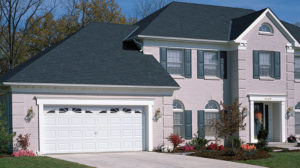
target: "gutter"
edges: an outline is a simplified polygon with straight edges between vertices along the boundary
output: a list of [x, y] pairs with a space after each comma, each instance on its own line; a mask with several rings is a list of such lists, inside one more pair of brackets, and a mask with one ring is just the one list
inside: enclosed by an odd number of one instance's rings
[[10, 86], [38, 86], [55, 87], [79, 87], [96, 88], [127, 88], [150, 89], [171, 89], [176, 90], [180, 89], [180, 87], [170, 86], [143, 86], [125, 85], [104, 85], [86, 84], [68, 84], [50, 83], [28, 83], [10, 82], [3, 82], [3, 85]]
[[201, 39], [187, 38], [174, 37], [158, 36], [154, 36], [142, 35], [138, 35], [138, 38], [142, 39], [146, 39], [161, 40], [169, 40], [176, 41], [193, 42], [200, 42], [213, 43], [226, 44], [230, 43], [230, 41], [216, 40]]

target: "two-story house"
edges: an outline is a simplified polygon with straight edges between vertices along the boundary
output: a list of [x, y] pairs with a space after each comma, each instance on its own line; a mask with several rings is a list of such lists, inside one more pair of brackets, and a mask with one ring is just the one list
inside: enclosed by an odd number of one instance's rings
[[229, 105], [236, 100], [247, 108], [246, 129], [240, 131], [239, 136], [246, 142], [256, 143], [258, 130], [261, 125], [269, 129], [269, 142], [285, 142], [288, 135], [300, 135], [300, 28], [280, 20], [269, 8], [258, 11], [247, 9], [173, 2], [133, 25], [120, 25], [97, 23], [91, 23], [56, 46], [36, 56], [0, 78], [2, 84], [0, 94], [2, 102], [6, 104], [6, 115], [14, 132], [31, 134], [31, 149], [42, 153], [61, 153], [152, 150], [159, 145], [168, 144], [167, 138], [172, 132], [190, 140], [197, 131], [207, 138], [215, 137], [216, 131], [210, 125], [210, 120], [216, 118], [220, 108], [220, 102]]

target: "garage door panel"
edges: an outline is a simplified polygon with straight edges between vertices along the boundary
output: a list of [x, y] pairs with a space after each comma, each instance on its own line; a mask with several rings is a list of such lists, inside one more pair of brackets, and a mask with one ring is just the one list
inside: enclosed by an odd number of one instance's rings
[[[41, 142], [43, 145], [43, 151], [46, 153], [62, 153], [85, 152], [97, 152], [120, 151], [136, 151], [143, 150], [144, 143], [143, 132], [145, 122], [143, 121], [144, 113], [137, 113], [129, 108], [124, 112], [125, 107], [118, 107], [119, 111], [112, 112], [108, 109], [113, 109], [112, 107], [94, 106], [82, 106], [70, 107], [66, 106], [62, 107], [54, 106], [44, 108], [44, 113], [43, 122], [41, 126], [45, 136], [41, 137]], [[74, 108], [81, 109], [80, 114], [72, 111]], [[59, 113], [59, 109], [67, 109], [70, 110], [63, 113]], [[48, 109], [54, 109], [49, 113]]]

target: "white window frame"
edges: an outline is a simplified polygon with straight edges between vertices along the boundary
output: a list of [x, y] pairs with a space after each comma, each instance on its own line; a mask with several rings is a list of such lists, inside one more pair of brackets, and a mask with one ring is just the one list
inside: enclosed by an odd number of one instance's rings
[[[259, 73], [259, 75], [260, 79], [274, 79], [272, 76], [272, 66], [276, 66], [274, 65], [272, 65], [272, 56], [274, 56], [274, 52], [272, 51], [259, 51], [259, 68], [259, 72], [261, 71], [261, 67], [262, 65], [260, 59], [261, 59], [261, 55], [260, 54], [262, 53], [266, 53], [270, 54], [270, 66], [269, 64], [270, 68], [270, 72], [269, 76], [262, 76], [261, 73]], [[275, 62], [274, 63], [275, 65]]]
[[[210, 50], [203, 50], [203, 55], [204, 59], [203, 57], [204, 61], [203, 60], [204, 64], [204, 77], [206, 79], [218, 79], [216, 80], [220, 79], [220, 51]], [[210, 64], [205, 63], [205, 53], [215, 53], [217, 54], [217, 58], [216, 71], [216, 75], [207, 75], [205, 72], [206, 72], [205, 70], [205, 66]]]
[[[181, 103], [182, 108], [180, 109], [174, 109], [174, 105], [173, 108], [173, 114], [175, 112], [179, 113], [183, 113], [183, 124], [181, 125], [179, 125], [185, 127], [185, 121], [184, 114], [185, 108], [183, 103], [179, 100], [173, 100], [173, 104], [175, 101], [178, 102], [180, 105]], [[184, 138], [185, 138], [185, 131], [183, 128], [183, 133], [182, 134], [184, 135], [178, 135], [180, 136]], [[173, 129], [174, 127], [174, 121], [173, 123]], [[173, 132], [174, 134], [174, 129]]]
[[[274, 30], [272, 26], [268, 23], [264, 22], [264, 24], [263, 22], [259, 28], [259, 34], [266, 35], [273, 35], [274, 34]], [[267, 26], [270, 30], [270, 32], [266, 31], [262, 31], [260, 30], [263, 26]]]
[[[218, 101], [212, 100], [209, 101], [214, 101], [218, 104], [219, 108], [219, 109], [204, 109], [204, 113], [205, 111], [204, 116], [204, 127], [206, 127], [206, 123], [205, 125], [206, 119], [205, 114], [208, 113], [218, 113], [220, 110], [220, 106], [219, 103], [216, 102]], [[205, 133], [205, 138], [209, 140], [216, 140], [214, 138], [216, 137], [214, 136], [207, 136]], [[205, 103], [205, 106], [210, 102], [208, 101], [206, 105]]]
[[[294, 78], [296, 82], [300, 82], [300, 78], [296, 78], [296, 61], [295, 61], [297, 56], [298, 59], [300, 59], [300, 55], [295, 55], [294, 58]], [[300, 71], [299, 72], [300, 74]], [[300, 112], [300, 109], [299, 110]]]
[[[174, 48], [167, 48], [166, 51], [167, 49], [166, 58], [167, 56], [166, 66], [167, 72], [172, 75], [179, 76], [184, 76], [185, 64], [185, 59], [184, 61], [185, 57], [184, 59], [185, 56], [184, 49]], [[171, 51], [169, 50], [173, 50], [182, 52], [182, 64], [181, 62], [182, 72], [180, 73], [175, 73], [169, 72], [168, 68], [168, 64], [172, 63], [175, 64], [181, 64], [179, 63], [169, 62], [168, 55], [168, 51]]]

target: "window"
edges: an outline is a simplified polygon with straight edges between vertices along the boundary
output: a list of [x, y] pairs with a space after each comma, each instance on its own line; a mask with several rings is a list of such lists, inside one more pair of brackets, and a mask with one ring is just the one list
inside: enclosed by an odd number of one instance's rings
[[184, 108], [183, 104], [179, 101], [178, 100], [174, 100], [173, 103], [173, 133], [178, 135], [182, 137], [185, 137], [185, 131], [184, 133], [185, 128], [184, 123]]
[[295, 56], [295, 67], [294, 65], [295, 69], [295, 79], [300, 79], [300, 56]]
[[271, 25], [267, 23], [263, 23], [259, 29], [259, 32], [264, 33], [273, 34], [273, 29]]
[[219, 75], [219, 62], [218, 53], [216, 52], [204, 52], [204, 72], [205, 76], [213, 76], [218, 77]]
[[267, 78], [276, 79], [280, 79], [281, 77], [281, 65], [280, 52], [268, 51], [255, 51], [254, 49], [253, 54], [253, 78], [256, 79], [269, 79]]
[[183, 75], [184, 73], [184, 50], [167, 49], [167, 70], [170, 74], [174, 74]]
[[300, 135], [300, 102], [298, 102], [295, 107], [295, 133], [296, 135]]
[[218, 119], [220, 107], [218, 103], [216, 101], [212, 100], [211, 100], [206, 104], [205, 108], [205, 112], [204, 116], [205, 120], [204, 122], [205, 126], [205, 135], [209, 137], [215, 137], [216, 135], [216, 130], [214, 126], [216, 119]]
[[272, 69], [271, 63], [271, 59], [272, 53], [270, 52], [260, 52], [259, 55], [259, 64], [260, 76], [265, 77], [271, 77], [271, 67]]

